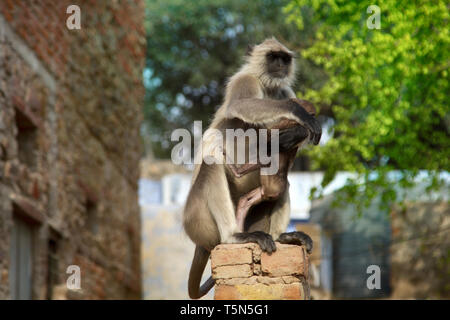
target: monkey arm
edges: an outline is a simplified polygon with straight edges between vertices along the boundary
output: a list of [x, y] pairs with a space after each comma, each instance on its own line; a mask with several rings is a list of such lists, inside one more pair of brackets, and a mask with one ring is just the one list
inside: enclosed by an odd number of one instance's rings
[[[309, 133], [307, 129], [296, 122], [291, 120], [283, 119], [269, 129], [279, 129], [279, 151], [283, 153], [288, 152], [293, 159], [297, 151], [297, 147], [309, 137]], [[263, 165], [260, 163], [245, 163], [240, 166], [236, 166], [231, 159], [227, 163], [230, 170], [235, 177], [239, 178], [251, 172], [269, 165]], [[271, 146], [269, 141], [266, 149], [270, 151]], [[227, 154], [224, 150], [224, 155], [228, 158]], [[283, 157], [285, 155], [279, 155]], [[280, 164], [281, 166], [284, 164]]]
[[228, 164], [228, 165], [232, 172], [234, 176], [239, 178], [240, 177], [255, 170], [259, 169], [263, 166], [261, 164], [257, 163], [253, 164], [249, 163], [243, 164], [242, 166], [238, 167], [232, 163]]
[[[280, 130], [279, 139], [279, 147], [281, 152], [287, 152], [291, 151], [308, 137], [309, 134], [305, 128], [299, 125], [295, 127]], [[231, 171], [235, 177], [239, 178], [251, 172], [259, 169], [263, 167], [268, 166], [268, 164], [264, 165], [260, 163], [246, 163], [238, 167], [230, 161], [229, 162], [228, 166]], [[270, 151], [270, 142], [267, 147]], [[294, 157], [297, 150], [295, 148]]]
[[250, 124], [267, 126], [277, 122], [282, 118], [293, 120], [307, 128], [311, 133], [310, 139], [314, 144], [318, 144], [322, 131], [320, 124], [314, 117], [307, 112], [308, 108], [305, 110], [302, 104], [303, 100], [296, 99], [295, 94], [291, 88], [284, 89], [290, 99], [278, 100], [264, 98], [264, 93], [257, 78], [249, 75], [244, 75], [230, 81], [227, 91], [230, 93], [225, 106], [225, 118], [231, 119], [236, 118]]
[[307, 128], [311, 133], [311, 139], [315, 145], [319, 143], [322, 132], [321, 126], [318, 121], [296, 102], [295, 99], [278, 100], [250, 98], [245, 98], [243, 99], [233, 100], [227, 105], [226, 116], [228, 119], [237, 118], [245, 122], [257, 125], [264, 125], [271, 124], [282, 118], [290, 119], [296, 121], [301, 125]]

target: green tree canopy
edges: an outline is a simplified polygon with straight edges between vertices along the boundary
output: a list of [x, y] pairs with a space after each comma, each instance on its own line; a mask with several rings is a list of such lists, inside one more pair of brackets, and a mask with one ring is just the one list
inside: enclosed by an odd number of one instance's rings
[[[147, 90], [145, 110], [145, 123], [143, 127], [143, 136], [147, 146], [159, 158], [171, 156], [170, 133], [177, 128], [190, 128], [195, 120], [201, 120], [205, 129], [217, 107], [222, 101], [224, 88], [227, 78], [237, 71], [248, 45], [257, 43], [268, 37], [275, 36], [292, 49], [297, 51], [310, 45], [312, 23], [300, 33], [294, 23], [286, 23], [286, 16], [281, 9], [287, 4], [286, 0], [241, 1], [237, 0], [202, 0], [194, 1], [172, 0], [148, 0], [147, 5], [147, 64], [144, 79]], [[317, 87], [321, 77], [320, 70], [306, 60], [299, 61], [298, 89]]]
[[[293, 0], [284, 8], [289, 17], [302, 31], [310, 22], [316, 27], [312, 46], [302, 52], [304, 58], [311, 60], [326, 70], [328, 81], [318, 89], [312, 88], [305, 91], [305, 98], [330, 111], [335, 121], [333, 138], [321, 148], [313, 148], [309, 151], [318, 167], [326, 168], [326, 174], [322, 185], [326, 186], [332, 179], [337, 171], [350, 171], [359, 173], [359, 179], [351, 180], [345, 188], [346, 202], [352, 201], [359, 205], [368, 204], [376, 194], [381, 194], [386, 205], [393, 201], [400, 201], [394, 190], [395, 183], [388, 179], [387, 173], [397, 169], [401, 176], [396, 181], [403, 187], [410, 186], [420, 170], [426, 170], [431, 174], [430, 186], [437, 186], [438, 172], [449, 169], [450, 147], [449, 130], [450, 126], [449, 97], [450, 36], [448, 3], [444, 1], [384, 1], [379, 4], [381, 29], [369, 29], [365, 23], [372, 13], [366, 13], [371, 1]], [[314, 12], [312, 17], [306, 22], [304, 15], [305, 10]]]

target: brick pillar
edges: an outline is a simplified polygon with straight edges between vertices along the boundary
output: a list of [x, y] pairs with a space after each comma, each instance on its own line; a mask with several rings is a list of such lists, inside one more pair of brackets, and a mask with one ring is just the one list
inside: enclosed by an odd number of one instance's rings
[[211, 261], [212, 275], [216, 282], [215, 289], [215, 300], [263, 300], [267, 299], [280, 300], [284, 299], [295, 300], [309, 300], [309, 286], [307, 282], [308, 274], [308, 258], [305, 248], [300, 246], [276, 243], [277, 251], [269, 255], [261, 251], [257, 244], [251, 243], [247, 244], [224, 244], [216, 246], [211, 253]]

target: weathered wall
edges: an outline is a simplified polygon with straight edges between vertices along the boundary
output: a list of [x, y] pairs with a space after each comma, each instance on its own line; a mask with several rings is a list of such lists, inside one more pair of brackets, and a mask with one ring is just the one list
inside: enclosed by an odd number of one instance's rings
[[[81, 30], [67, 30], [66, 25], [66, 8], [72, 1], [0, 1], [0, 257], [0, 299], [9, 298], [10, 240], [14, 216], [21, 215], [31, 222], [34, 232], [32, 287], [34, 298], [46, 298], [49, 292], [61, 298], [139, 298], [141, 294], [140, 261], [140, 224], [137, 191], [140, 151], [139, 129], [144, 90], [140, 81], [145, 56], [144, 1], [78, 1], [82, 15]], [[67, 278], [66, 267], [73, 264], [81, 267], [81, 290], [73, 291], [59, 290]], [[57, 268], [53, 291], [48, 286], [49, 239], [56, 241]]]

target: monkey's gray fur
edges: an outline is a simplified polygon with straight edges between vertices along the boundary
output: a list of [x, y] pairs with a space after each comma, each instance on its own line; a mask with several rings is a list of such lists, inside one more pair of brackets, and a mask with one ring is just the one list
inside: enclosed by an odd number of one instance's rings
[[[270, 252], [276, 250], [273, 239], [288, 239], [306, 243], [311, 247], [312, 243], [309, 237], [301, 233], [279, 237], [286, 229], [289, 222], [290, 204], [288, 188], [276, 201], [263, 202], [253, 207], [246, 221], [244, 233], [239, 231], [235, 215], [237, 203], [241, 196], [258, 187], [260, 171], [256, 170], [241, 177], [234, 176], [226, 164], [209, 164], [203, 163], [195, 166], [191, 187], [183, 213], [183, 223], [185, 231], [196, 246], [189, 276], [189, 296], [195, 300], [207, 293], [215, 283], [211, 277], [200, 287], [201, 278], [211, 250], [220, 243], [234, 243], [257, 242], [263, 250]], [[292, 119], [310, 130], [310, 138], [321, 134], [320, 124], [300, 112], [292, 100], [296, 98], [291, 86], [295, 78], [295, 63], [293, 53], [274, 38], [271, 38], [254, 47], [246, 58], [246, 62], [238, 72], [230, 78], [226, 88], [224, 103], [217, 111], [209, 128], [221, 130], [235, 128], [259, 128], [272, 124], [282, 118]], [[212, 139], [202, 139], [203, 149], [214, 149]], [[276, 53], [280, 58], [269, 56]]]

